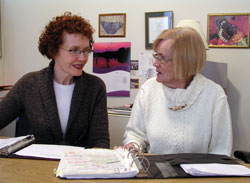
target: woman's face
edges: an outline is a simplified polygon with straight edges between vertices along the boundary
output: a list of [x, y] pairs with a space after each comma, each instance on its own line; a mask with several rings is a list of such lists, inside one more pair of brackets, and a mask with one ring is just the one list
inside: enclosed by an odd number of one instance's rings
[[70, 34], [66, 32], [64, 32], [62, 36], [63, 36], [63, 42], [60, 46], [58, 52], [54, 57], [55, 61], [55, 68], [54, 79], [58, 82], [62, 84], [70, 84], [72, 81], [73, 76], [81, 76], [83, 67], [84, 67], [88, 60], [88, 51], [90, 51], [89, 43], [89, 39], [83, 35], [78, 33], [72, 34]]
[[[165, 61], [163, 59], [162, 63], [158, 60], [156, 58], [153, 64], [156, 68], [157, 76], [156, 80], [161, 83], [162, 83], [167, 86], [171, 86], [175, 82], [174, 65], [173, 60]], [[158, 45], [156, 49], [156, 54], [159, 55], [165, 59], [170, 58], [172, 58], [171, 52], [171, 48], [173, 41], [174, 40], [170, 39], [168, 40], [162, 40]]]

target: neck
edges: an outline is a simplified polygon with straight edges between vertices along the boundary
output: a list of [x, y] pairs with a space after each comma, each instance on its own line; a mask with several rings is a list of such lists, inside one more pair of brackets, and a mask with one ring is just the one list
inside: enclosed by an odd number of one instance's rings
[[55, 69], [54, 72], [54, 80], [58, 83], [64, 85], [69, 85], [73, 83], [73, 77], [69, 75], [67, 76], [61, 74], [57, 72], [56, 71]]
[[69, 85], [73, 83], [73, 78], [72, 77], [70, 78], [63, 78], [65, 79], [57, 78], [54, 74], [54, 80], [58, 83], [64, 85]]
[[186, 89], [190, 84], [193, 79], [193, 76], [189, 76], [191, 77], [187, 78], [175, 80], [170, 83], [162, 83], [165, 85], [170, 88], [176, 89], [177, 88]]

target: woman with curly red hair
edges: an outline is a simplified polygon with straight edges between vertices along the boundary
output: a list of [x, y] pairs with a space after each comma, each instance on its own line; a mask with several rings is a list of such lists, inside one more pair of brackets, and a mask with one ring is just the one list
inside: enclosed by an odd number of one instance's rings
[[89, 148], [96, 147], [109, 148], [110, 144], [108, 126], [106, 88], [104, 82], [99, 78], [93, 75], [86, 73], [82, 70], [88, 60], [88, 56], [92, 53], [93, 35], [94, 30], [87, 20], [77, 15], [73, 15], [69, 11], [60, 16], [54, 17], [46, 26], [39, 39], [39, 50], [41, 54], [51, 60], [49, 66], [39, 71], [29, 73], [22, 77], [14, 86], [0, 104], [0, 129], [4, 127], [18, 117], [16, 136], [30, 134], [34, 134], [37, 143], [75, 145]]

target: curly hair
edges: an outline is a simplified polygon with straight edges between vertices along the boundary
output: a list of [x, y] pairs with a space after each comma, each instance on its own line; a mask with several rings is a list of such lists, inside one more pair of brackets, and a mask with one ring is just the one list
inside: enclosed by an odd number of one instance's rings
[[65, 12], [62, 16], [58, 16], [53, 18], [45, 27], [44, 31], [42, 33], [39, 38], [38, 47], [41, 54], [49, 59], [53, 59], [53, 58], [58, 52], [58, 50], [63, 41], [62, 36], [63, 32], [65, 31], [69, 33], [70, 34], [79, 33], [85, 36], [86, 37], [90, 40], [89, 44], [90, 48], [92, 48], [93, 42], [93, 36], [94, 30], [87, 20], [78, 15], [74, 15], [70, 12]]

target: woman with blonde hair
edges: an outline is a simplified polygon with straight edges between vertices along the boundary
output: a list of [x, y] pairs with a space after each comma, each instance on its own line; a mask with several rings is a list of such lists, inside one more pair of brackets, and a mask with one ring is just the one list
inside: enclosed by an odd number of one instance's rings
[[153, 45], [155, 62], [153, 64], [156, 69], [157, 76], [146, 81], [142, 86], [134, 102], [132, 113], [125, 131], [123, 143], [127, 149], [134, 148], [139, 148], [132, 143], [136, 143], [149, 153], [161, 154], [184, 153], [210, 153], [230, 155], [232, 148], [232, 129], [230, 111], [226, 96], [222, 87], [200, 74], [199, 73], [204, 66], [206, 59], [206, 51], [202, 40], [199, 34], [193, 28], [176, 28], [163, 31], [155, 41]]

